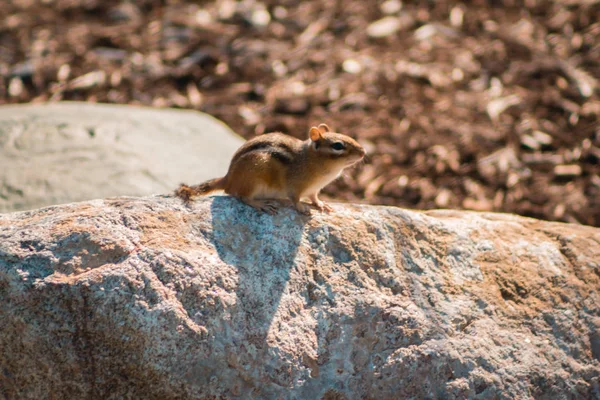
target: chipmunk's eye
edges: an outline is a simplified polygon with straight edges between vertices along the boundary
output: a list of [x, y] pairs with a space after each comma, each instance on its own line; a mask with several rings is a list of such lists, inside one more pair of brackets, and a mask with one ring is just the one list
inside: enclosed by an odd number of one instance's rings
[[340, 151], [344, 149], [345, 147], [345, 146], [343, 142], [336, 142], [332, 144], [331, 147], [333, 150]]

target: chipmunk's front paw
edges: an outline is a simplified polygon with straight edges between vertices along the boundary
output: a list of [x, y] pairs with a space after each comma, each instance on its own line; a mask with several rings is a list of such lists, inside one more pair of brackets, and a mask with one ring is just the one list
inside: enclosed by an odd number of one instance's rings
[[318, 210], [322, 212], [324, 211], [328, 213], [334, 210], [333, 209], [330, 205], [321, 201], [316, 201], [318, 202], [313, 202], [314, 207], [318, 209]]

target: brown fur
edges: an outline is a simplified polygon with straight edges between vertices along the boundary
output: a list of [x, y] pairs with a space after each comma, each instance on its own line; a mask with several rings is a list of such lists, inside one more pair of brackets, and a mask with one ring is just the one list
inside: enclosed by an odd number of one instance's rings
[[[309, 207], [299, 200], [306, 197], [319, 209], [331, 209], [318, 199], [318, 194], [321, 188], [336, 178], [344, 168], [361, 159], [365, 153], [363, 148], [355, 141], [349, 137], [338, 133], [331, 132], [325, 123], [316, 127], [311, 128], [308, 140], [304, 141], [279, 133], [272, 133], [256, 137], [248, 141], [237, 150], [232, 159], [228, 172], [225, 177], [211, 180], [196, 186], [187, 186], [182, 184], [175, 194], [187, 203], [195, 196], [207, 194], [220, 189], [257, 209], [271, 213], [276, 209], [273, 200], [289, 199], [300, 212], [309, 213]], [[341, 150], [334, 149], [333, 144], [341, 142], [345, 147]]]

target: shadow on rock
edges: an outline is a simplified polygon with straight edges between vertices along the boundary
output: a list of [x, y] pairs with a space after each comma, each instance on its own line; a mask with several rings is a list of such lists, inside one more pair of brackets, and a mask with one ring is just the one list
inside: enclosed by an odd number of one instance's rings
[[[213, 199], [211, 206], [213, 237], [214, 245], [222, 261], [237, 268], [238, 274], [238, 281], [236, 293], [236, 306], [232, 309], [230, 326], [236, 327], [235, 331], [228, 334], [241, 337], [222, 338], [224, 343], [241, 343], [233, 348], [224, 348], [229, 364], [255, 379], [268, 375], [273, 376], [275, 366], [264, 365], [256, 369], [256, 361], [264, 358], [269, 349], [268, 334], [289, 280], [290, 268], [297, 264], [296, 259], [307, 219], [289, 208], [282, 208], [273, 216], [259, 212], [233, 198], [225, 196], [218, 196]], [[254, 366], [246, 372], [244, 367], [249, 365]]]

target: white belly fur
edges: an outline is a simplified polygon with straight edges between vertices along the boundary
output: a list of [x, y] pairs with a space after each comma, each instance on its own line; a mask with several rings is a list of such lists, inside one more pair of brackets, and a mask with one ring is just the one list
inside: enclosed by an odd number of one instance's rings
[[319, 179], [315, 181], [308, 187], [303, 191], [300, 197], [303, 198], [311, 197], [313, 195], [317, 193], [325, 186], [334, 180], [338, 178], [341, 174], [343, 169], [335, 170], [328, 174], [323, 176]]
[[283, 199], [288, 198], [288, 194], [276, 188], [271, 187], [264, 183], [258, 183], [255, 187], [251, 197], [255, 199]]

